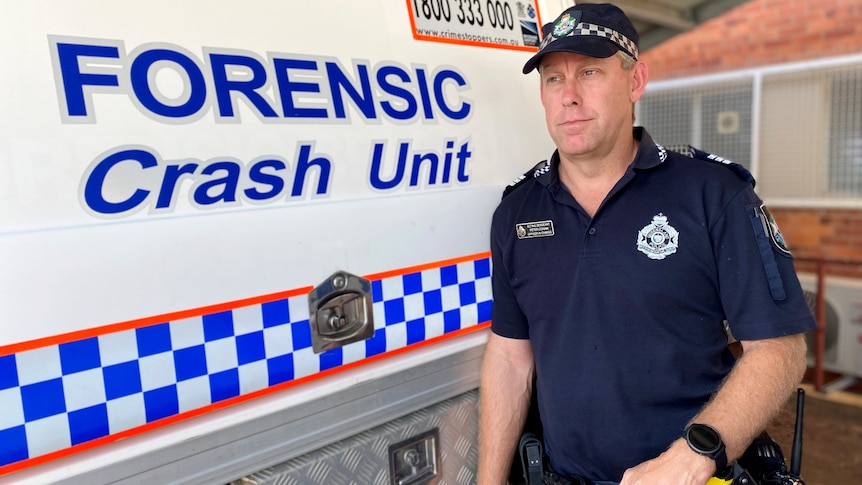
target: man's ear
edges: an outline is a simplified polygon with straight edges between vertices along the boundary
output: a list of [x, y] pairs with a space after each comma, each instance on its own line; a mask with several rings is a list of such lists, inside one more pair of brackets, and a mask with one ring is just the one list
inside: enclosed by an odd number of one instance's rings
[[645, 91], [649, 76], [648, 68], [646, 64], [640, 61], [639, 60], [632, 69], [632, 81], [631, 102], [633, 103], [639, 100]]

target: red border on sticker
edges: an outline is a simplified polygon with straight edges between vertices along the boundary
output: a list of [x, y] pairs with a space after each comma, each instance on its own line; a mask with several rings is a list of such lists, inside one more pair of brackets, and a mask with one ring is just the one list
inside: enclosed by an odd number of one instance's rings
[[[538, 46], [516, 46], [486, 42], [473, 41], [431, 36], [419, 34], [417, 30], [415, 18], [416, 14], [412, 3], [416, 0], [406, 0], [408, 14], [413, 38], [417, 40], [460, 45], [464, 45], [486, 47], [510, 50], [533, 52], [538, 52]], [[536, 3], [536, 10], [538, 26], [538, 33], [541, 39], [542, 22], [541, 17], [541, 13]]]
[[[472, 326], [349, 363], [232, 398], [171, 416], [133, 428], [39, 456], [0, 466], [0, 477], [73, 455], [127, 438], [139, 435], [183, 421], [307, 383], [435, 344], [490, 327], [490, 320]], [[151, 325], [259, 304], [309, 293], [313, 287], [303, 287], [297, 289], [161, 315], [53, 336], [0, 347], [0, 356], [33, 349]], [[377, 280], [490, 257], [490, 251], [369, 275], [368, 280]]]

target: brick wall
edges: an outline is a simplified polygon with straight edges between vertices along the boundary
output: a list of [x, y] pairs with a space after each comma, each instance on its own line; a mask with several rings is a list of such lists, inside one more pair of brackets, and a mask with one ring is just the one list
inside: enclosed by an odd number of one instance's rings
[[674, 37], [645, 52], [642, 56], [650, 68], [650, 78], [654, 80], [680, 77], [811, 59], [861, 53], [862, 49], [862, 0], [751, 0], [705, 23], [690, 31]]
[[[645, 52], [641, 57], [649, 66], [651, 80], [668, 79], [762, 66], [862, 53], [862, 0], [752, 0], [687, 32], [670, 39]], [[802, 260], [806, 258], [848, 259], [862, 261], [862, 209], [810, 209], [769, 207], [797, 259], [797, 268], [801, 271], [814, 272], [814, 265]], [[828, 273], [862, 277], [862, 265], [836, 265], [828, 266]]]
[[821, 209], [770, 208], [797, 262], [797, 271], [816, 273], [816, 266], [809, 259], [824, 259], [845, 261], [843, 263], [831, 263], [826, 266], [828, 274], [862, 277], [862, 210], [844, 209]]

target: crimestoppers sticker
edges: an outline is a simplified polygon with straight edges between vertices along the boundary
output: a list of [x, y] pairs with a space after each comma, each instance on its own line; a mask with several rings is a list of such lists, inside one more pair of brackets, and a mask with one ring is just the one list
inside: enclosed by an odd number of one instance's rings
[[541, 21], [537, 5], [535, 0], [406, 0], [414, 38], [420, 40], [530, 51], [537, 51], [540, 41], [540, 29]]

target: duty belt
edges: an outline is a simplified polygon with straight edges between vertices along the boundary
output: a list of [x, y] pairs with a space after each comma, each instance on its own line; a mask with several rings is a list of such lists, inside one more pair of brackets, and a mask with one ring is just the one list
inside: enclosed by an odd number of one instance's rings
[[518, 448], [525, 480], [527, 485], [618, 485], [618, 482], [602, 481], [593, 481], [578, 477], [570, 478], [564, 478], [544, 466], [544, 455], [541, 441], [531, 433], [524, 433], [521, 437]]
[[551, 471], [546, 471], [542, 480], [542, 485], [618, 485], [618, 482], [604, 481], [594, 481], [578, 477], [567, 479], [562, 477]]

